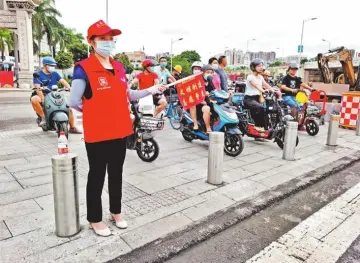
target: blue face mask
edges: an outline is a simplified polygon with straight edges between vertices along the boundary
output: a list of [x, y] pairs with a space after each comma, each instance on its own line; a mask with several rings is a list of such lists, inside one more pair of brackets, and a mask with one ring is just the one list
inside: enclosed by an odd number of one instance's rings
[[100, 41], [96, 41], [96, 46], [95, 51], [100, 55], [106, 57], [108, 57], [114, 53], [116, 48], [115, 46], [115, 42], [110, 40], [111, 41], [101, 40]]
[[163, 62], [161, 63], [160, 64], [161, 67], [166, 67], [167, 66], [167, 62]]
[[55, 71], [55, 67], [53, 66], [49, 66], [48, 69], [49, 72], [54, 72]]
[[214, 69], [218, 69], [218, 66], [220, 65], [216, 64], [212, 64], [212, 66]]

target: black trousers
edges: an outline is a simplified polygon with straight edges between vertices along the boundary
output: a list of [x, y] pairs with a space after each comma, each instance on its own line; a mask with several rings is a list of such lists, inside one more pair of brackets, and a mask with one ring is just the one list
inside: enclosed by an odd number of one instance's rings
[[86, 143], [86, 147], [89, 165], [89, 172], [86, 192], [87, 210], [87, 220], [92, 223], [96, 223], [102, 221], [102, 205], [101, 198], [106, 172], [108, 172], [108, 188], [110, 203], [110, 213], [117, 214], [121, 213], [122, 183], [122, 178], [123, 166], [126, 154], [126, 138], [122, 139], [118, 139], [93, 143]]
[[259, 95], [255, 96], [250, 96], [246, 95], [244, 98], [244, 106], [249, 109], [250, 109], [251, 115], [255, 123], [255, 126], [265, 128], [265, 111], [264, 106], [260, 103], [259, 102]]

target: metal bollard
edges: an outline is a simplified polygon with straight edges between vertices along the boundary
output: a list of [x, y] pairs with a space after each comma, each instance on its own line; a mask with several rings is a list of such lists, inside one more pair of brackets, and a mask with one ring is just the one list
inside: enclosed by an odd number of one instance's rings
[[283, 154], [282, 159], [291, 161], [295, 160], [295, 151], [297, 138], [298, 130], [298, 122], [290, 121], [288, 121], [286, 127], [284, 142], [283, 150]]
[[207, 182], [210, 184], [217, 185], [222, 184], [223, 180], [222, 177], [223, 167], [224, 145], [224, 133], [222, 132], [211, 132], [209, 135], [209, 139], [208, 164], [208, 169]]
[[331, 146], [335, 146], [337, 145], [337, 141], [339, 128], [339, 124], [340, 116], [338, 115], [332, 114], [330, 118], [328, 130], [327, 141], [326, 145]]
[[356, 127], [356, 136], [360, 136], [360, 110], [358, 113]]
[[52, 157], [53, 190], [55, 215], [56, 231], [57, 236], [62, 237], [68, 237], [77, 234], [80, 230], [79, 208], [78, 187], [77, 159], [77, 155], [73, 154], [68, 154], [64, 155], [57, 155]]

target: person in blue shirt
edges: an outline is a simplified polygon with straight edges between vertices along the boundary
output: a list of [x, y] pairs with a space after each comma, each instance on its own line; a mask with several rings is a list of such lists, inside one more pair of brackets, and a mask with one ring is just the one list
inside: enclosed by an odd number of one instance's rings
[[[33, 108], [36, 113], [41, 117], [41, 121], [39, 126], [45, 126], [46, 124], [45, 115], [41, 104], [44, 102], [44, 98], [48, 92], [42, 92], [40, 89], [41, 85], [46, 87], [50, 90], [52, 90], [52, 86], [57, 84], [59, 81], [66, 89], [70, 90], [70, 86], [68, 82], [61, 77], [55, 70], [56, 62], [53, 57], [44, 57], [42, 61], [43, 67], [39, 72], [39, 78], [34, 78], [33, 82], [35, 90], [31, 95], [30, 100]], [[70, 127], [69, 132], [72, 133], [79, 134], [83, 133], [75, 126], [75, 121], [74, 116], [70, 108], [70, 116], [69, 121]]]

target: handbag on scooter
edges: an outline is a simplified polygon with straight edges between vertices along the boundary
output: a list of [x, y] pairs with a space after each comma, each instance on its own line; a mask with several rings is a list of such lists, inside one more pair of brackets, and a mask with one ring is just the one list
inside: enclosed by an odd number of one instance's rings
[[259, 103], [264, 104], [265, 103], [265, 99], [261, 93], [259, 96]]

